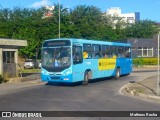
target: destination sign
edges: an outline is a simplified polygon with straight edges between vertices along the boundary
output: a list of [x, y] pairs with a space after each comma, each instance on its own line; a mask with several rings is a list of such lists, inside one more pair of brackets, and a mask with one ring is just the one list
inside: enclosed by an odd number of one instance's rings
[[70, 46], [71, 44], [69, 40], [54, 40], [52, 41], [45, 41], [43, 45], [43, 47], [50, 47], [63, 46]]

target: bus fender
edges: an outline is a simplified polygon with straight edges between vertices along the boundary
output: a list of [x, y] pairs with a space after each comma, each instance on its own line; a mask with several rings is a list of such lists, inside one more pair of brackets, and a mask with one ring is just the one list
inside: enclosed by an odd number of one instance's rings
[[115, 73], [115, 79], [118, 79], [119, 78], [121, 73], [120, 72], [120, 67], [117, 67]]
[[92, 71], [89, 69], [85, 70], [87, 71], [89, 79], [92, 79]]

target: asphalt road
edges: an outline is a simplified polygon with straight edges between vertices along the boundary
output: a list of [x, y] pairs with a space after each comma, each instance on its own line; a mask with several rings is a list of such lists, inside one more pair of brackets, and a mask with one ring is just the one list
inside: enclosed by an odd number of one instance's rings
[[160, 109], [160, 105], [156, 103], [151, 102], [144, 100], [139, 99], [121, 94], [120, 90], [123, 86], [131, 81], [135, 81], [144, 79], [148, 77], [156, 74], [156, 72], [135, 72], [128, 76], [121, 77], [121, 78], [117, 80], [108, 78], [97, 82], [93, 82], [86, 86], [79, 85], [75, 86], [55, 85], [40, 84], [35, 86], [33, 86], [23, 89], [20, 90], [11, 94], [8, 93], [8, 94], [0, 96], [0, 111], [159, 111]]

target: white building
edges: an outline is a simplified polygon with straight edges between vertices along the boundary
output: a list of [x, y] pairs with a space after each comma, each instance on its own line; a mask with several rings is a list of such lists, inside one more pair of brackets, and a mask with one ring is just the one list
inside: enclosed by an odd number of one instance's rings
[[42, 19], [50, 17], [53, 17], [53, 11], [55, 8], [55, 6], [44, 6], [46, 10], [46, 11], [43, 16]]
[[121, 17], [123, 21], [130, 23], [135, 23], [135, 21], [139, 21], [140, 19], [140, 13], [139, 12], [129, 13], [122, 14], [121, 9], [118, 7], [112, 7], [106, 11], [106, 15], [111, 15], [113, 17]]

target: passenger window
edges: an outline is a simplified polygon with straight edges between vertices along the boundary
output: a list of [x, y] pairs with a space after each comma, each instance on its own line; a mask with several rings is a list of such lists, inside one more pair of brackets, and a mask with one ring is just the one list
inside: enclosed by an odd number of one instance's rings
[[102, 48], [102, 54], [103, 58], [110, 58], [110, 49], [109, 45], [103, 45]]
[[84, 44], [83, 47], [83, 58], [86, 59], [91, 59], [92, 58], [91, 49], [91, 45], [89, 44]]
[[79, 64], [83, 62], [82, 49], [82, 47], [80, 46], [73, 46], [73, 64]]
[[93, 56], [92, 54], [93, 58], [95, 58], [97, 59], [101, 57], [101, 49], [100, 45], [92, 45], [92, 50]]
[[129, 47], [125, 47], [125, 57], [127, 58], [131, 58], [131, 48]]
[[124, 58], [125, 56], [124, 47], [122, 46], [118, 46], [118, 57], [120, 58]]
[[116, 58], [118, 54], [117, 51], [117, 46], [110, 46], [111, 56], [112, 58]]

